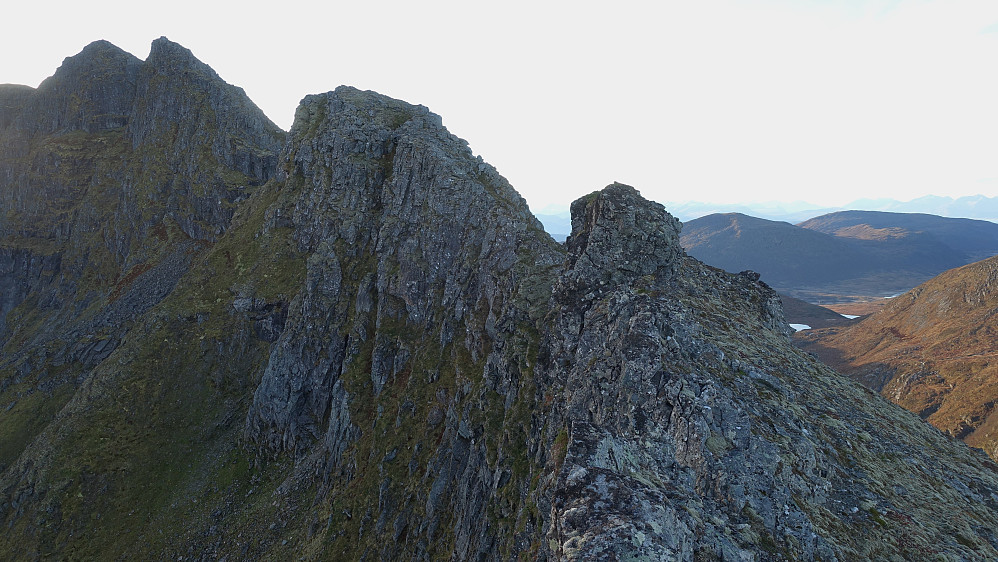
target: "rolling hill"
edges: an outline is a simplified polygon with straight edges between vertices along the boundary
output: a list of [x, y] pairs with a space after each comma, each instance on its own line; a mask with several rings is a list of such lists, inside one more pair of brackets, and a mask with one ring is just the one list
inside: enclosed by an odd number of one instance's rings
[[691, 255], [709, 264], [734, 272], [749, 269], [760, 273], [764, 281], [786, 294], [819, 303], [886, 297], [902, 292], [946, 270], [998, 253], [998, 225], [984, 221], [944, 218], [929, 215], [848, 211], [824, 215], [797, 225], [751, 217], [735, 213], [711, 215], [685, 223], [682, 233], [682, 244]]
[[896, 249], [908, 246], [900, 241], [916, 242], [910, 246], [932, 247], [936, 242], [959, 252], [968, 260], [977, 261], [998, 254], [998, 225], [988, 221], [963, 218], [951, 218], [921, 213], [904, 213], [869, 211], [842, 211], [819, 216], [800, 223], [800, 227], [844, 238], [882, 242], [897, 241]]

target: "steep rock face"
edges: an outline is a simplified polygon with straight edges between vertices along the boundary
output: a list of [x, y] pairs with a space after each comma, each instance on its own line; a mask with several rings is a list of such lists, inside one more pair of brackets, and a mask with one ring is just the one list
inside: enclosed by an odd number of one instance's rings
[[[214, 239], [231, 217], [232, 209], [217, 205], [219, 199], [230, 203], [241, 196], [240, 188], [264, 182], [275, 174], [277, 167], [277, 153], [285, 136], [249, 99], [242, 89], [225, 83], [209, 66], [200, 61], [186, 48], [162, 38], [153, 42], [149, 56], [138, 74], [135, 86], [136, 100], [126, 129], [134, 151], [152, 146], [168, 148], [166, 166], [181, 177], [181, 184], [172, 183], [168, 210], [178, 207], [177, 219], [188, 234], [195, 238]], [[232, 185], [237, 173], [245, 176], [241, 185]]]
[[[296, 114], [284, 190], [293, 193], [293, 207], [274, 214], [272, 224], [289, 224], [307, 263], [304, 290], [291, 302], [287, 325], [274, 347], [247, 417], [247, 437], [266, 451], [308, 454], [330, 481], [334, 503], [356, 479], [378, 484], [378, 506], [358, 504], [359, 516], [375, 519], [371, 545], [384, 557], [422, 558], [446, 545], [460, 558], [485, 557], [500, 539], [482, 510], [495, 502], [495, 487], [511, 478], [512, 462], [525, 462], [525, 456], [484, 426], [498, 429], [529, 380], [528, 340], [535, 329], [538, 307], [550, 293], [550, 270], [563, 261], [561, 250], [542, 230], [524, 202], [492, 168], [478, 159], [426, 109], [342, 86], [329, 94], [306, 97]], [[397, 456], [403, 472], [396, 474], [378, 460]]]
[[[143, 314], [169, 293], [194, 260], [229, 226], [236, 203], [276, 173], [277, 153], [285, 137], [240, 90], [223, 82], [213, 71], [180, 46], [162, 38], [153, 43], [149, 60], [140, 60], [105, 41], [97, 41], [66, 61], [36, 89], [9, 85], [0, 87], [0, 209], [0, 347], [4, 348], [0, 368], [4, 381], [0, 398], [19, 415], [29, 416], [38, 391], [59, 403], [69, 396], [58, 387], [74, 384], [116, 348], [131, 320]], [[0, 464], [8, 462], [34, 430], [17, 436], [1, 435]]]
[[[535, 417], [546, 484], [537, 502], [545, 515], [543, 553], [551, 559], [760, 560], [787, 559], [832, 560], [920, 558], [931, 552], [948, 553], [962, 559], [984, 559], [998, 552], [986, 521], [995, 521], [996, 467], [870, 394], [792, 348], [777, 295], [753, 274], [731, 275], [703, 265], [679, 251], [678, 226], [659, 205], [642, 200], [631, 188], [615, 185], [574, 203], [568, 265], [556, 285], [538, 366], [545, 387], [557, 397], [548, 413]], [[955, 520], [922, 499], [939, 493], [974, 512]], [[942, 451], [947, 459], [959, 459], [967, 471], [959, 476], [947, 472], [926, 449]], [[595, 237], [611, 254], [596, 267], [590, 258]]]
[[8, 128], [12, 123], [16, 117], [20, 115], [25, 104], [31, 97], [35, 89], [28, 86], [11, 84], [0, 84], [0, 128]]

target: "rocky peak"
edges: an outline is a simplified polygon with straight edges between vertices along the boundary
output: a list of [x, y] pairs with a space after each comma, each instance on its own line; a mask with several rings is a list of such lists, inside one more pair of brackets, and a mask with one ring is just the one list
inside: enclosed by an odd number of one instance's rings
[[[458, 354], [475, 364], [503, 345], [502, 327], [530, 320], [531, 309], [526, 301], [544, 302], [550, 294], [550, 278], [529, 278], [529, 271], [551, 269], [562, 261], [561, 248], [547, 236], [522, 199], [490, 165], [473, 156], [466, 143], [448, 132], [429, 109], [349, 87], [340, 87], [336, 91], [306, 97], [298, 108], [287, 153], [285, 189], [295, 197], [294, 202], [272, 214], [269, 229], [288, 224], [308, 260], [308, 284], [302, 299], [292, 303], [287, 329], [269, 363], [247, 420], [247, 436], [275, 451], [310, 446], [325, 424], [328, 428], [327, 445], [336, 455], [347, 446], [349, 411], [328, 418], [329, 409], [343, 406], [344, 381], [353, 364], [363, 360], [371, 363], [369, 392], [376, 396], [397, 373], [422, 366], [428, 354], [443, 354], [455, 362], [446, 369], [461, 369]], [[347, 335], [333, 344], [315, 343], [314, 348], [330, 347], [319, 359], [310, 346], [285, 348], [284, 342], [311, 340], [316, 324]], [[441, 376], [435, 359], [427, 375], [431, 384]], [[288, 374], [302, 372], [307, 384]]]
[[565, 273], [560, 279], [557, 291], [559, 299], [575, 299], [590, 300], [608, 290], [624, 285], [629, 285], [641, 277], [665, 281], [676, 273], [685, 254], [679, 242], [680, 222], [666, 212], [662, 205], [645, 199], [632, 187], [617, 182], [578, 200], [571, 205], [573, 233], [565, 240], [569, 255]]
[[[545, 234], [523, 200], [497, 172], [442, 126], [440, 118], [426, 108], [344, 86], [330, 93], [305, 97], [298, 110], [285, 157], [284, 203], [269, 212], [271, 232], [289, 226], [306, 263], [303, 288], [288, 306], [287, 322], [270, 355], [246, 418], [245, 435], [264, 458], [290, 454], [329, 478], [333, 501], [341, 503], [354, 487], [378, 489], [377, 532], [359, 519], [375, 506], [358, 503], [356, 518], [344, 519], [337, 509], [337, 524], [361, 532], [360, 540], [381, 559], [426, 558], [445, 533], [454, 537], [451, 551], [456, 559], [488, 558], [498, 541], [510, 553], [516, 520], [526, 520], [504, 499], [508, 517], [483, 516], [481, 506], [497, 503], [495, 488], [506, 485], [508, 498], [520, 494], [529, 485], [525, 449], [529, 404], [534, 398], [529, 349], [539, 315], [551, 294], [551, 283], [564, 258], [563, 249]], [[500, 427], [506, 416], [519, 416], [511, 441], [485, 427]]]
[[70, 84], [82, 87], [93, 85], [95, 81], [100, 82], [116, 73], [130, 68], [134, 70], [142, 61], [138, 58], [105, 40], [99, 40], [86, 45], [77, 55], [65, 58], [62, 64], [52, 76], [41, 83], [39, 90], [43, 91], [53, 88], [58, 85], [65, 85]]
[[59, 131], [81, 130], [90, 133], [122, 127], [127, 121], [135, 95], [134, 88], [137, 75], [142, 64], [141, 60], [106, 41], [97, 41], [88, 45], [77, 55], [66, 58], [53, 76], [43, 81], [24, 112], [21, 127], [32, 133], [45, 133]]
[[[0, 163], [0, 203], [16, 211], [0, 219], [0, 232], [16, 228], [23, 234], [50, 236], [52, 213], [70, 212], [82, 217], [107, 208], [106, 201], [89, 208], [78, 203], [88, 195], [109, 198], [120, 196], [111, 190], [89, 191], [108, 176], [121, 193], [129, 213], [145, 215], [116, 219], [125, 231], [170, 212], [192, 238], [213, 239], [231, 218], [231, 206], [218, 204], [239, 197], [244, 187], [264, 182], [276, 171], [276, 153], [283, 144], [284, 135], [238, 88], [228, 85], [184, 48], [163, 38], [154, 43], [149, 60], [144, 62], [106, 41], [96, 41], [63, 62], [62, 66], [36, 90], [13, 89], [0, 111], [0, 119], [10, 125], [0, 130], [0, 148], [5, 157]], [[69, 239], [72, 228], [64, 220], [56, 239]], [[26, 195], [36, 190], [47, 195], [40, 198]], [[115, 247], [115, 253], [126, 255], [128, 249]], [[102, 135], [95, 143], [88, 135]], [[221, 173], [223, 167], [236, 174]]]
[[149, 55], [145, 63], [165, 73], [177, 72], [187, 70], [195, 70], [206, 74], [215, 79], [220, 79], [215, 71], [201, 61], [187, 48], [170, 40], [164, 35], [152, 42]]
[[[237, 203], [274, 174], [284, 135], [239, 89], [229, 85], [185, 49], [164, 39], [155, 42], [150, 60], [144, 62], [106, 41], [96, 41], [68, 59], [36, 89], [10, 85], [0, 87], [0, 242], [0, 316], [23, 307], [17, 322], [0, 322], [0, 345], [17, 339], [23, 327], [33, 322], [44, 328], [33, 333], [33, 338], [61, 337], [63, 360], [73, 364], [95, 330], [102, 330], [103, 349], [110, 354], [124, 330], [126, 321], [141, 314], [169, 292], [197, 254], [227, 229]], [[0, 366], [23, 360], [24, 345], [13, 345]], [[22, 305], [28, 297], [45, 305]], [[39, 365], [24, 371], [44, 373]]]
[[[276, 160], [273, 156], [283, 145], [284, 133], [251, 102], [242, 89], [224, 82], [213, 69], [199, 60], [185, 47], [162, 37], [153, 42], [149, 56], [143, 65], [135, 85], [137, 99], [127, 127], [133, 148], [148, 145], [177, 142], [182, 154], [172, 155], [171, 165], [193, 175], [198, 173], [200, 150], [207, 150], [213, 158], [259, 181], [269, 179], [276, 170]], [[188, 156], [189, 152], [195, 152], [195, 159]]]
[[600, 191], [575, 201], [571, 207], [573, 232], [565, 242], [570, 254], [569, 268], [583, 275], [592, 274], [601, 281], [611, 284], [628, 282], [645, 275], [668, 276], [676, 272], [684, 252], [679, 242], [680, 222], [665, 211], [662, 205], [645, 199], [632, 187], [617, 182]]

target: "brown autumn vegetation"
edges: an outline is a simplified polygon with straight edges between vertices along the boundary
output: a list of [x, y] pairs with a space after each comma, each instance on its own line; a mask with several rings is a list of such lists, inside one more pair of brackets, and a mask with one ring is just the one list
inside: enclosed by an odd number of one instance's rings
[[893, 299], [878, 312], [851, 326], [827, 328], [799, 333], [796, 341], [835, 368], [858, 379], [894, 402], [918, 414], [940, 429], [998, 458], [998, 342], [998, 262], [997, 256], [946, 272]]

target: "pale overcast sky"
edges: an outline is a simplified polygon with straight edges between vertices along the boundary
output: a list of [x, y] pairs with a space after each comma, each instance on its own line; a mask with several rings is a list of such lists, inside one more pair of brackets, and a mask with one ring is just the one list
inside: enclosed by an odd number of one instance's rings
[[163, 35], [187, 47], [229, 82], [240, 86], [279, 125], [288, 129], [300, 98], [347, 84], [427, 106], [513, 184], [536, 209], [569, 201], [615, 180], [630, 183], [654, 200], [727, 202], [801, 200], [833, 206], [866, 196], [907, 200], [922, 195], [998, 195], [998, 2], [991, 0], [888, 1], [748, 0], [501, 2], [222, 2], [180, 0], [153, 4], [134, 2], [21, 2], [5, 7], [0, 37], [0, 82], [36, 85], [92, 40], [105, 39], [144, 59], [153, 39]]

